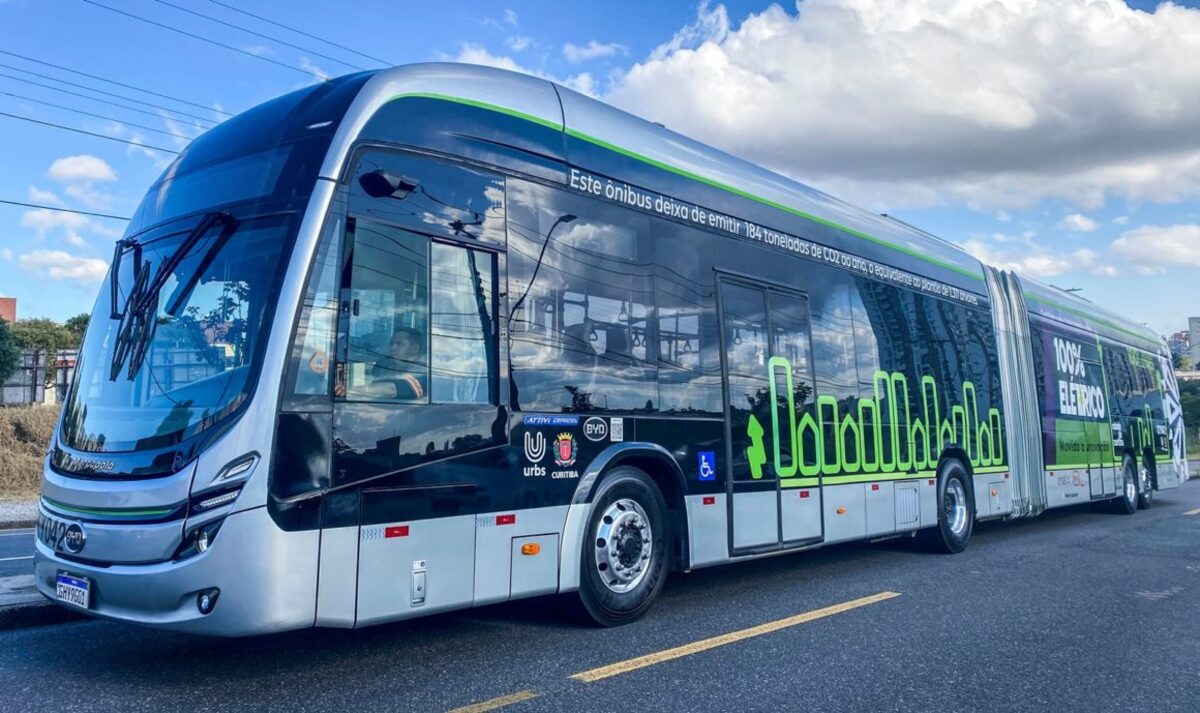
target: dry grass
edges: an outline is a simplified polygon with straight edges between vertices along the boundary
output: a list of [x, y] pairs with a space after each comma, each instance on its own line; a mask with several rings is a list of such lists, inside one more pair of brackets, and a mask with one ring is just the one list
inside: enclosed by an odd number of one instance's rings
[[56, 423], [59, 408], [51, 406], [34, 406], [30, 407], [0, 407], [0, 499], [28, 499], [36, 497], [39, 491], [42, 463]]

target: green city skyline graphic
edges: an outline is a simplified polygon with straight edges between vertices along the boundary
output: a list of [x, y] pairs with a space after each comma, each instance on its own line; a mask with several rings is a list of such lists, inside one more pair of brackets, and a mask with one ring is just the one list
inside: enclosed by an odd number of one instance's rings
[[[1002, 413], [995, 407], [980, 415], [974, 383], [963, 381], [960, 404], [944, 400], [934, 377], [926, 375], [920, 378], [917, 404], [911, 401], [908, 378], [903, 372], [876, 371], [873, 376], [873, 396], [840, 402], [831, 395], [817, 396], [812, 409], [806, 409], [797, 419], [791, 361], [777, 355], [768, 361], [772, 440], [770, 455], [764, 441], [765, 429], [755, 414], [750, 415], [746, 430], [751, 442], [746, 452], [752, 478], [761, 479], [769, 459], [780, 480], [801, 477], [807, 479], [823, 476], [907, 474], [935, 469], [945, 446], [955, 443], [963, 449], [974, 469], [1001, 469], [1005, 462]], [[786, 394], [786, 409], [781, 409], [780, 381]], [[824, 437], [834, 429], [834, 438]]]

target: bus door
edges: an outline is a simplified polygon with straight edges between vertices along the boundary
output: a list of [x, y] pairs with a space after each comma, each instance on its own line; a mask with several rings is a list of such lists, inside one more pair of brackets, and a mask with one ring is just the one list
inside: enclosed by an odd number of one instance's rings
[[484, 246], [444, 240], [359, 216], [348, 219], [342, 289], [333, 431], [333, 485], [348, 486], [367, 481], [358, 494], [362, 536], [358, 551], [357, 625], [400, 617], [412, 613], [472, 604], [475, 573], [476, 519], [473, 513], [480, 485], [488, 477], [487, 458], [470, 456], [474, 452], [507, 443], [506, 417], [499, 391], [496, 314], [498, 254]]
[[822, 538], [821, 501], [817, 458], [803, 456], [815, 448], [816, 428], [804, 430], [814, 399], [811, 360], [811, 343], [807, 297], [782, 288], [765, 287], [722, 277], [720, 291], [725, 379], [727, 386], [727, 430], [730, 482], [731, 549], [735, 554], [815, 542]]

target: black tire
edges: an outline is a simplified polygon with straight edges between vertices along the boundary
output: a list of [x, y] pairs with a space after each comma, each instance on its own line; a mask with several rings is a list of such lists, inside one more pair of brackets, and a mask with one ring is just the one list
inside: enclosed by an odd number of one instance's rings
[[[594, 499], [583, 540], [581, 559], [579, 599], [585, 612], [599, 625], [609, 627], [623, 625], [637, 620], [649, 610], [664, 585], [669, 569], [672, 546], [667, 507], [657, 486], [645, 472], [629, 466], [619, 466], [605, 475]], [[637, 553], [648, 554], [643, 574], [635, 581], [631, 573], [643, 561]], [[632, 523], [642, 522], [642, 515], [648, 525], [649, 543], [642, 537], [646, 533]], [[630, 502], [635, 503], [641, 512], [621, 506]], [[609, 534], [614, 541], [601, 541], [603, 532]], [[631, 566], [618, 576], [617, 566], [624, 568], [627, 563]], [[608, 513], [616, 513], [616, 523]], [[630, 577], [629, 581], [622, 581], [620, 577]], [[613, 547], [619, 553], [613, 556]]]
[[[1152, 474], [1147, 464], [1142, 467], [1137, 469], [1138, 479], [1138, 509], [1148, 509], [1153, 502], [1154, 492]], [[1149, 463], [1149, 461], [1144, 461], [1144, 463]]]
[[972, 532], [975, 518], [974, 500], [969, 476], [963, 464], [955, 458], [944, 460], [938, 471], [937, 484], [938, 523], [936, 527], [927, 528], [918, 532], [918, 542], [926, 550], [937, 553], [956, 554], [966, 549]]
[[1121, 494], [1111, 502], [1112, 510], [1119, 514], [1130, 515], [1135, 514], [1139, 506], [1140, 499], [1138, 493], [1137, 472], [1131, 457], [1125, 456], [1123, 464], [1123, 480]]

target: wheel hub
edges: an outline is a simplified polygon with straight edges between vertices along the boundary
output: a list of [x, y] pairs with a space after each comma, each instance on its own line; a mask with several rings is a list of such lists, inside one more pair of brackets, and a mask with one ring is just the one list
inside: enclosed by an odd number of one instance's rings
[[957, 537], [962, 535], [966, 530], [968, 519], [968, 503], [964, 487], [958, 479], [952, 479], [947, 483], [943, 503], [946, 522], [951, 533]]
[[635, 500], [624, 498], [611, 503], [604, 511], [597, 525], [595, 535], [596, 567], [601, 579], [610, 590], [619, 593], [628, 592], [640, 584], [648, 572], [653, 548], [652, 530], [645, 510]]

